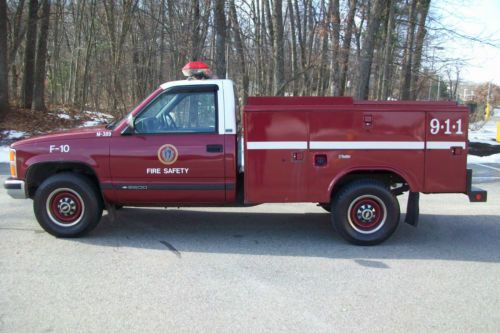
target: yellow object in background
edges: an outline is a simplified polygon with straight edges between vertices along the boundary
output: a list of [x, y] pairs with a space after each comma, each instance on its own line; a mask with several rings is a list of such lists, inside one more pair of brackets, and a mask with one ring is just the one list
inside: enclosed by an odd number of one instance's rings
[[500, 142], [500, 122], [497, 122], [497, 132], [496, 141], [499, 142]]
[[488, 102], [486, 105], [485, 112], [485, 119], [487, 122], [490, 118], [491, 110], [491, 106]]

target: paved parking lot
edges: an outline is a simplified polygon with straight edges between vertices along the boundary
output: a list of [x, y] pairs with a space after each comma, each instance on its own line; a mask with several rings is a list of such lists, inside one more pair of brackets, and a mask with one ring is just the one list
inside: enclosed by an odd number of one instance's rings
[[[494, 169], [474, 165], [476, 175], [483, 177], [481, 186], [489, 191], [489, 203], [471, 205], [464, 195], [422, 195], [420, 224], [417, 229], [402, 223], [391, 240], [377, 247], [358, 247], [347, 244], [334, 233], [329, 223], [329, 215], [311, 204], [267, 205], [244, 209], [226, 208], [142, 209], [124, 208], [113, 221], [106, 215], [97, 229], [86, 238], [69, 240], [57, 239], [43, 232], [34, 219], [30, 200], [12, 200], [0, 189], [0, 332], [145, 331], [390, 331], [466, 331], [499, 332], [500, 326], [500, 182]], [[400, 200], [403, 210], [406, 201], [404, 197]]]

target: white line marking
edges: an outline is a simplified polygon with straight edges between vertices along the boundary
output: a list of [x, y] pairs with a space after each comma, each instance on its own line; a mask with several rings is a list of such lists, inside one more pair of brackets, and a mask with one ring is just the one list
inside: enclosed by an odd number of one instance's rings
[[449, 149], [452, 147], [460, 147], [464, 149], [465, 149], [465, 142], [461, 141], [462, 142], [452, 142], [432, 141], [427, 141], [427, 149]]
[[472, 179], [487, 179], [485, 180], [490, 179], [500, 179], [500, 177], [496, 177], [492, 176], [493, 177], [483, 176], [479, 176], [475, 177], [472, 177]]
[[426, 143], [422, 141], [310, 141], [310, 149], [374, 149], [391, 150], [402, 149], [419, 150], [424, 149]]
[[479, 163], [472, 163], [486, 168], [492, 169], [498, 171], [500, 171], [500, 169], [498, 168], [497, 168], [490, 166]]
[[279, 149], [307, 149], [307, 141], [267, 141], [263, 142], [261, 141], [259, 142], [247, 142], [247, 149], [251, 150], [274, 149], [272, 150]]

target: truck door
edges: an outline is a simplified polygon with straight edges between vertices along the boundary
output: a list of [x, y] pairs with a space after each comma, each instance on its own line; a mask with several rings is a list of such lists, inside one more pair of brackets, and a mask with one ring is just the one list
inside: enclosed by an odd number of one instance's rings
[[134, 119], [133, 131], [129, 128], [119, 137], [114, 137], [110, 147], [110, 164], [113, 186], [117, 193], [119, 200], [124, 203], [204, 203], [225, 202], [224, 165], [224, 135], [218, 133], [218, 108], [221, 100], [217, 85], [199, 85], [177, 86], [166, 89], [150, 102]]

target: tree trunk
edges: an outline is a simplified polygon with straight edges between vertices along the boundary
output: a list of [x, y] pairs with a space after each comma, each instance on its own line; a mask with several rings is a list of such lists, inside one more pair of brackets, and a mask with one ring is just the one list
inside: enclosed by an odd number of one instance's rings
[[[18, 67], [15, 61], [19, 48], [26, 32], [26, 25], [23, 21], [24, 0], [20, 0], [17, 5], [16, 11], [13, 20], [11, 33], [12, 35], [11, 39], [10, 48], [7, 58], [8, 64], [10, 68], [11, 74], [11, 90], [9, 90], [9, 97], [11, 100], [18, 101], [18, 82], [19, 76]], [[7, 18], [1, 21], [7, 22]]]
[[388, 0], [388, 16], [386, 28], [385, 43], [383, 57], [382, 71], [381, 86], [381, 92], [379, 98], [385, 101], [389, 96], [390, 72], [390, 67], [392, 60], [393, 38], [393, 34], [395, 23], [394, 17], [395, 5], [393, 0]]
[[28, 26], [26, 40], [24, 63], [24, 73], [22, 87], [22, 108], [31, 108], [33, 96], [34, 78], [35, 55], [37, 28], [37, 20], [38, 0], [30, 0], [29, 4], [28, 21]]
[[[332, 89], [331, 91], [333, 96], [340, 96], [340, 56], [340, 19], [339, 0], [331, 0], [332, 12], [332, 44], [333, 49], [332, 54], [332, 74], [331, 79]], [[325, 82], [324, 85], [326, 90]], [[350, 43], [350, 36], [349, 41]]]
[[412, 0], [409, 8], [408, 19], [408, 24], [406, 40], [406, 46], [404, 50], [403, 60], [401, 72], [401, 83], [400, 94], [401, 100], [410, 100], [410, 89], [411, 81], [412, 65], [413, 47], [415, 30], [416, 8], [416, 4], [418, 0]]
[[215, 0], [214, 15], [215, 41], [215, 73], [220, 79], [224, 79], [226, 76], [226, 24], [224, 7], [225, 3], [225, 0]]
[[6, 0], [0, 0], [0, 121], [3, 117], [5, 111], [6, 112], [8, 108], [9, 99], [8, 88], [8, 76], [7, 37], [7, 5]]
[[263, 26], [263, 35], [265, 39], [267, 37], [266, 28], [266, 24], [269, 31], [270, 43], [270, 55], [268, 55], [266, 64], [265, 69], [265, 74], [267, 74], [267, 78], [265, 93], [269, 94], [274, 93], [275, 71], [274, 73], [275, 68], [270, 67], [275, 65], [275, 61], [273, 58], [271, 63], [268, 59], [274, 56], [275, 52], [274, 47], [275, 33], [272, 20], [271, 8], [270, 5], [269, 0], [263, 0], [264, 7], [263, 10], [263, 16], [265, 15], [262, 20]]
[[385, 0], [375, 0], [372, 6], [369, 17], [362, 48], [361, 53], [359, 69], [359, 76], [354, 95], [355, 99], [368, 99], [369, 87], [375, 42], [380, 23], [381, 16]]
[[192, 8], [191, 7], [192, 13], [192, 19], [191, 42], [191, 51], [190, 58], [194, 61], [198, 60], [201, 54], [200, 41], [200, 27], [201, 23], [200, 16], [200, 9], [199, 0], [192, 0], [191, 4]]
[[418, 28], [416, 38], [415, 49], [413, 57], [412, 75], [410, 88], [411, 92], [411, 99], [415, 101], [418, 97], [418, 82], [420, 70], [422, 54], [425, 36], [427, 31], [425, 25], [426, 20], [429, 9], [430, 4], [430, 0], [420, 0], [418, 6], [418, 12], [419, 16], [418, 21]]
[[[288, 9], [290, 17], [291, 42], [292, 70], [291, 77], [295, 77], [298, 72], [297, 44], [297, 40], [295, 24], [294, 11], [293, 9], [292, 0], [288, 0]], [[293, 96], [298, 96], [298, 89], [296, 79], [293, 82]]]
[[241, 36], [241, 31], [240, 26], [238, 21], [236, 8], [234, 0], [230, 0], [230, 15], [234, 31], [235, 39], [235, 44], [236, 54], [238, 59], [239, 69], [242, 79], [242, 95], [240, 95], [242, 98], [241, 104], [245, 106], [248, 95], [249, 78], [248, 76], [244, 54], [244, 50], [243, 43]]
[[349, 0], [349, 9], [346, 22], [346, 29], [344, 35], [344, 40], [343, 44], [342, 49], [339, 56], [340, 70], [339, 77], [339, 90], [338, 95], [342, 97], [345, 93], [345, 90], [347, 78], [348, 67], [349, 59], [351, 44], [352, 32], [353, 28], [357, 2], [356, 0]]
[[283, 86], [285, 82], [284, 71], [284, 41], [283, 37], [284, 33], [282, 13], [282, 0], [274, 0], [273, 6], [273, 10], [272, 21], [274, 33], [273, 46], [274, 54], [273, 52], [274, 68], [274, 94], [279, 95], [283, 95]]
[[45, 100], [45, 85], [46, 71], [47, 49], [47, 43], [50, 18], [50, 0], [42, 0], [42, 14], [40, 30], [38, 38], [36, 65], [34, 84], [33, 109], [37, 111], [46, 111]]

